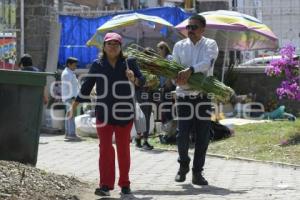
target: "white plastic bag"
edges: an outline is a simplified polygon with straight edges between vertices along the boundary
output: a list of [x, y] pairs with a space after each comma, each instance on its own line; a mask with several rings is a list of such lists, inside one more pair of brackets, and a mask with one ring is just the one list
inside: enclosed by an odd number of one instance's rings
[[137, 133], [144, 133], [146, 130], [146, 119], [144, 114], [141, 108], [140, 107], [139, 103], [135, 103], [135, 117], [134, 122], [135, 128]]

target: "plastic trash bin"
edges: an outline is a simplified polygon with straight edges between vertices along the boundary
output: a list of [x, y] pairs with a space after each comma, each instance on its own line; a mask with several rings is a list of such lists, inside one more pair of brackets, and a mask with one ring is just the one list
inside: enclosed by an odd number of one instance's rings
[[43, 93], [46, 82], [46, 76], [55, 74], [40, 72], [14, 71], [9, 70], [0, 70], [0, 160], [7, 160], [16, 161], [27, 164], [35, 165], [37, 161], [37, 157], [41, 122], [43, 109]]

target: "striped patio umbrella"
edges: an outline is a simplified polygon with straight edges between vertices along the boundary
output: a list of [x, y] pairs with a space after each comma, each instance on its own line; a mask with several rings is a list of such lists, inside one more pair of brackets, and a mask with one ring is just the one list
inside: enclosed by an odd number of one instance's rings
[[141, 42], [145, 40], [155, 41], [155, 40], [159, 41], [163, 39], [168, 40], [175, 40], [179, 35], [178, 31], [174, 27], [171, 23], [157, 16], [146, 15], [137, 13], [132, 13], [128, 14], [123, 14], [117, 15], [110, 19], [97, 29], [97, 32], [93, 36], [87, 43], [87, 45], [92, 46], [96, 46], [100, 48], [103, 41], [103, 37], [105, 33], [112, 31], [119, 33], [123, 38], [125, 43], [132, 43], [136, 42], [136, 43], [141, 45]]
[[[234, 11], [220, 10], [215, 11], [211, 11], [207, 12], [199, 13], [200, 15], [204, 16], [207, 22], [206, 30], [204, 35], [210, 38], [215, 39], [218, 45], [221, 50], [250, 50], [273, 49], [278, 49], [278, 39], [268, 26], [264, 24], [256, 18], [245, 14]], [[176, 26], [176, 28], [180, 30], [181, 33], [187, 36], [187, 32], [185, 28], [188, 23], [187, 19]]]
[[[206, 18], [206, 28], [204, 36], [215, 39], [218, 45], [219, 49], [225, 52], [223, 64], [222, 69], [222, 74], [221, 78], [222, 82], [224, 81], [225, 65], [225, 60], [227, 56], [228, 50], [263, 50], [268, 49], [273, 50], [278, 48], [278, 39], [268, 26], [264, 24], [256, 18], [245, 14], [234, 11], [222, 10], [215, 11], [211, 11], [198, 13]], [[188, 23], [188, 19], [175, 26], [183, 35], [187, 36], [187, 31], [185, 28]]]

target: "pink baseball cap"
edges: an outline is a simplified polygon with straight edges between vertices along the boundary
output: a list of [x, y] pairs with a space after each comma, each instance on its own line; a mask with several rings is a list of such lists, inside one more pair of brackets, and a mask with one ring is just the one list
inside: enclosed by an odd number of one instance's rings
[[108, 32], [110, 33], [106, 33], [106, 35], [104, 37], [104, 42], [107, 42], [113, 40], [118, 41], [121, 45], [122, 43], [122, 39], [121, 35], [117, 34], [118, 33]]

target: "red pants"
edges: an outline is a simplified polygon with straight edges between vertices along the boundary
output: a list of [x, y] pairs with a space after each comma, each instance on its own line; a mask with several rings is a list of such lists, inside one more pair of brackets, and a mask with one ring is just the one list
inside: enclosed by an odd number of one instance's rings
[[124, 126], [110, 125], [108, 124], [104, 125], [97, 120], [97, 132], [99, 140], [99, 164], [100, 178], [100, 182], [99, 186], [101, 187], [104, 185], [109, 187], [109, 189], [114, 189], [115, 177], [115, 150], [112, 144], [112, 137], [115, 132], [115, 138], [117, 150], [117, 155], [119, 167], [119, 172], [120, 176], [118, 184], [121, 187], [130, 186], [129, 176], [130, 164], [130, 133], [132, 128], [133, 122], [131, 122]]

